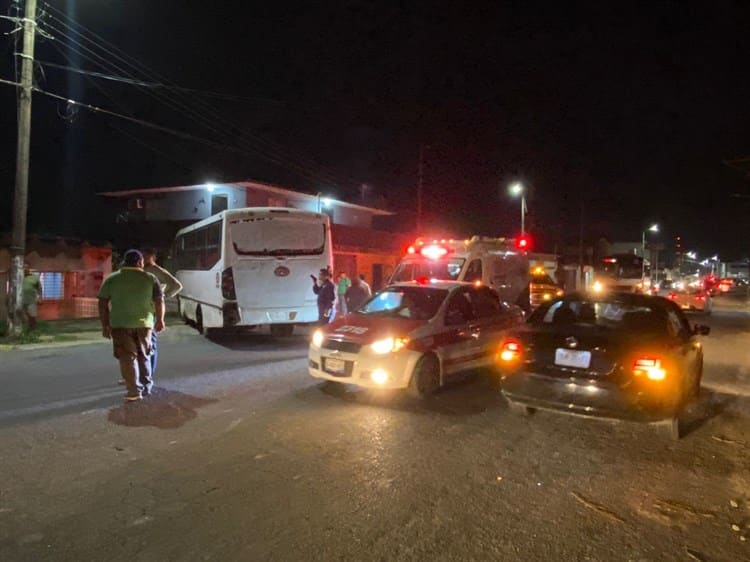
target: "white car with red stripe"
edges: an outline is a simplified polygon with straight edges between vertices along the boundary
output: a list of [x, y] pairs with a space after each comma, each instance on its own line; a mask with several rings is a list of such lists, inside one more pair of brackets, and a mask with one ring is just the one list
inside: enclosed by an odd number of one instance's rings
[[409, 389], [412, 394], [422, 396], [432, 393], [445, 383], [450, 375], [471, 369], [489, 366], [504, 331], [524, 321], [521, 308], [502, 303], [495, 292], [483, 285], [432, 280], [424, 282], [396, 283], [378, 293], [357, 310], [314, 332], [309, 350], [309, 371], [312, 377], [340, 383], [352, 384], [368, 388]]

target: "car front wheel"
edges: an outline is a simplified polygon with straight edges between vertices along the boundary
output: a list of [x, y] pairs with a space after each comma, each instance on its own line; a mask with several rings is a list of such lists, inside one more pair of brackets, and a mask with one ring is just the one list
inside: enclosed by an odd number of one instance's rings
[[440, 386], [440, 365], [436, 355], [428, 354], [420, 358], [416, 366], [410, 381], [408, 389], [409, 394], [416, 398], [425, 398], [437, 391]]

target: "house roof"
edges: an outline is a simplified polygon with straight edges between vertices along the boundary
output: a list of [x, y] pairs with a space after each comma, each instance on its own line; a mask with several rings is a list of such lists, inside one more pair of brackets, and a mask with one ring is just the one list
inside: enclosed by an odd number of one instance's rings
[[[135, 189], [97, 193], [102, 196], [119, 198], [123, 197], [156, 195], [160, 194], [206, 190], [206, 184], [197, 184], [194, 185]], [[249, 188], [260, 191], [299, 198], [313, 201], [317, 201], [319, 196], [263, 183], [251, 181], [240, 181], [238, 182], [225, 182], [217, 183], [216, 186], [243, 188]], [[391, 216], [397, 214], [393, 212], [343, 201], [332, 198], [327, 198], [333, 203], [340, 206], [365, 211], [374, 215]]]
[[729, 160], [725, 160], [724, 164], [735, 169], [744, 173], [745, 175], [750, 176], [750, 156], [746, 157]]

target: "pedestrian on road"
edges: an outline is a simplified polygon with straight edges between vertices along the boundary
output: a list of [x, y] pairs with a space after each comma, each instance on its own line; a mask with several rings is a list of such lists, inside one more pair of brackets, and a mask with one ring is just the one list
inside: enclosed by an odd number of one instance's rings
[[355, 311], [370, 298], [371, 294], [370, 287], [363, 283], [359, 277], [354, 277], [352, 280], [352, 284], [345, 294], [345, 299], [346, 297], [348, 311]]
[[321, 269], [319, 273], [320, 283], [314, 275], [310, 275], [313, 281], [313, 292], [317, 295], [318, 317], [318, 324], [323, 325], [331, 322], [334, 320], [336, 313], [335, 305], [336, 301], [336, 289], [331, 279], [331, 272], [327, 269]]
[[347, 305], [345, 295], [351, 284], [351, 280], [343, 270], [339, 275], [336, 286], [337, 292], [337, 310], [339, 314], [343, 315], [347, 314]]
[[[172, 298], [182, 291], [183, 287], [179, 280], [168, 271], [156, 263], [157, 251], [153, 248], [146, 248], [142, 250], [144, 261], [144, 271], [155, 276], [160, 283], [163, 293], [166, 298]], [[151, 354], [150, 358], [151, 366], [151, 377], [155, 377], [158, 359], [158, 332], [152, 329], [151, 336]]]
[[38, 277], [32, 273], [29, 266], [25, 264], [24, 269], [24, 277], [22, 283], [22, 310], [25, 322], [27, 326], [28, 330], [34, 330], [36, 326], [38, 304], [41, 298], [42, 292], [42, 287]]
[[362, 286], [366, 288], [368, 294], [368, 298], [372, 296], [372, 290], [370, 285], [366, 282], [365, 275], [363, 274], [359, 274], [359, 278], [362, 285]]
[[164, 305], [162, 288], [155, 276], [143, 270], [144, 260], [140, 251], [131, 249], [125, 253], [121, 268], [106, 278], [99, 292], [99, 312], [103, 338], [112, 339], [114, 355], [119, 361], [121, 375], [127, 388], [125, 402], [134, 402], [151, 393], [153, 384], [150, 361], [152, 329], [160, 333], [165, 327], [164, 320]]

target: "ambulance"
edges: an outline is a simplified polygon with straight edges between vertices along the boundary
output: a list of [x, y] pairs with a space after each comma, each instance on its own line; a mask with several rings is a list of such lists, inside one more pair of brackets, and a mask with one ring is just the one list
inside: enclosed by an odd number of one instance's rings
[[473, 283], [489, 287], [495, 291], [503, 302], [520, 306], [523, 310], [528, 311], [530, 306], [530, 295], [529, 291], [530, 271], [528, 255], [524, 252], [517, 249], [513, 239], [475, 236], [465, 240], [444, 239], [418, 239], [410, 246], [391, 277], [389, 283], [394, 283], [432, 279]]

